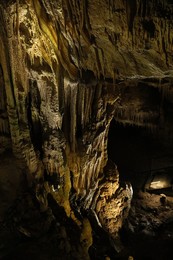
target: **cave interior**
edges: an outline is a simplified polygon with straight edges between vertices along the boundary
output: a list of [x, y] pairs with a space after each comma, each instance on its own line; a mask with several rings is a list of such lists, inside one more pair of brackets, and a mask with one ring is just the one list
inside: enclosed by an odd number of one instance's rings
[[173, 78], [173, 2], [169, 0], [102, 1], [82, 0], [2, 0], [0, 4], [0, 259], [5, 260], [36, 259], [51, 260], [173, 260], [173, 227]]

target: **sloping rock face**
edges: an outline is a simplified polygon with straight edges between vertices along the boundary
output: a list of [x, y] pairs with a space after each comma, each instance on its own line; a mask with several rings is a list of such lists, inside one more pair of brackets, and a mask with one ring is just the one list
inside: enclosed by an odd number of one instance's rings
[[[171, 139], [173, 126], [170, 114], [173, 109], [172, 100], [172, 49], [173, 25], [172, 21], [173, 11], [171, 2], [158, 0], [152, 1], [98, 1], [86, 0], [82, 1], [72, 0], [57, 1], [53, 0], [18, 0], [16, 1], [1, 1], [0, 6], [0, 84], [0, 130], [1, 154], [11, 149], [25, 171], [29, 187], [31, 187], [38, 201], [42, 212], [52, 209], [52, 201], [56, 201], [57, 207], [63, 208], [67, 217], [72, 219], [79, 229], [78, 235], [80, 247], [79, 257], [89, 258], [88, 249], [92, 243], [91, 227], [89, 222], [83, 215], [83, 211], [92, 210], [99, 225], [110, 234], [112, 238], [116, 240], [124, 219], [128, 214], [132, 193], [130, 186], [119, 187], [119, 174], [116, 168], [109, 162], [107, 154], [107, 140], [110, 123], [113, 117], [124, 124], [133, 124], [145, 127], [157, 132], [160, 137], [168, 133]], [[56, 210], [52, 210], [52, 214], [56, 215]]]

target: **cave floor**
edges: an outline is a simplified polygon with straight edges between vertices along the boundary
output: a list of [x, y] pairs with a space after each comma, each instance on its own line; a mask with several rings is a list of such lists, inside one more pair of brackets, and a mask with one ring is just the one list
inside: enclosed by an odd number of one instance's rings
[[173, 259], [173, 252], [172, 248], [173, 240], [173, 197], [167, 196], [162, 201], [163, 195], [155, 194], [151, 194], [147, 192], [140, 190], [134, 192], [134, 197], [132, 201], [132, 205], [129, 216], [122, 230], [121, 235], [122, 240], [124, 244], [124, 249], [120, 255], [123, 259], [127, 259], [128, 255], [132, 256], [136, 259], [140, 260], [144, 259], [149, 260], [169, 260]]

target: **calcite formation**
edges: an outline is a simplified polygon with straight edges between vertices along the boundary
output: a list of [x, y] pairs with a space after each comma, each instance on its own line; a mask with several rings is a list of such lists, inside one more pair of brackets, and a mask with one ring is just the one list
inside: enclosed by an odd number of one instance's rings
[[[140, 126], [155, 131], [161, 136], [166, 134], [172, 137], [172, 121], [169, 115], [173, 110], [172, 102], [173, 98], [172, 90], [173, 70], [172, 64], [173, 38], [173, 9], [170, 1], [157, 0], [147, 1], [137, 0], [133, 1], [65, 0], [61, 1], [51, 0], [17, 0], [15, 1], [1, 1], [0, 6], [0, 129], [1, 154], [11, 149], [25, 171], [29, 187], [33, 187], [34, 193], [40, 204], [40, 210], [45, 211], [51, 207], [47, 196], [51, 196], [58, 206], [64, 208], [66, 216], [72, 219], [80, 229], [81, 235], [79, 242], [84, 253], [85, 259], [89, 258], [88, 250], [92, 242], [92, 235], [90, 223], [81, 215], [83, 211], [93, 211], [98, 224], [106, 231], [115, 242], [124, 219], [128, 216], [132, 194], [130, 183], [120, 187], [118, 170], [109, 160], [107, 153], [107, 141], [110, 123], [113, 118], [118, 122]], [[76, 211], [80, 213], [80, 218], [76, 215]]]

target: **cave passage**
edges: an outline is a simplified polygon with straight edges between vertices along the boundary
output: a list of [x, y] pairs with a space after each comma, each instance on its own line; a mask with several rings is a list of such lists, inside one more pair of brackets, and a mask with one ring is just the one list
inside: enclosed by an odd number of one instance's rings
[[152, 133], [148, 130], [143, 127], [134, 126], [130, 125], [124, 125], [117, 122], [114, 118], [111, 123], [108, 138], [108, 157], [117, 165], [120, 175], [120, 179], [130, 181], [134, 187], [136, 186], [140, 189], [144, 183], [144, 180], [150, 172], [154, 170], [161, 169], [173, 166], [172, 146], [171, 144], [171, 148], [166, 145], [163, 140], [157, 137], [156, 133]]
[[146, 190], [142, 189], [144, 184], [148, 178], [148, 174], [158, 169], [173, 169], [172, 144], [168, 145], [163, 142], [165, 141], [157, 137], [156, 133], [152, 133], [141, 127], [121, 124], [112, 119], [108, 137], [108, 156], [117, 166], [120, 176], [120, 181], [130, 181], [132, 185], [134, 193], [128, 218], [123, 227], [121, 237], [125, 250], [122, 251], [120, 255], [120, 259], [127, 259], [130, 254], [136, 259], [144, 260], [148, 259], [153, 260], [173, 259], [172, 247], [173, 237], [173, 191], [171, 196], [163, 194], [165, 191], [161, 190], [157, 193], [146, 192]]

